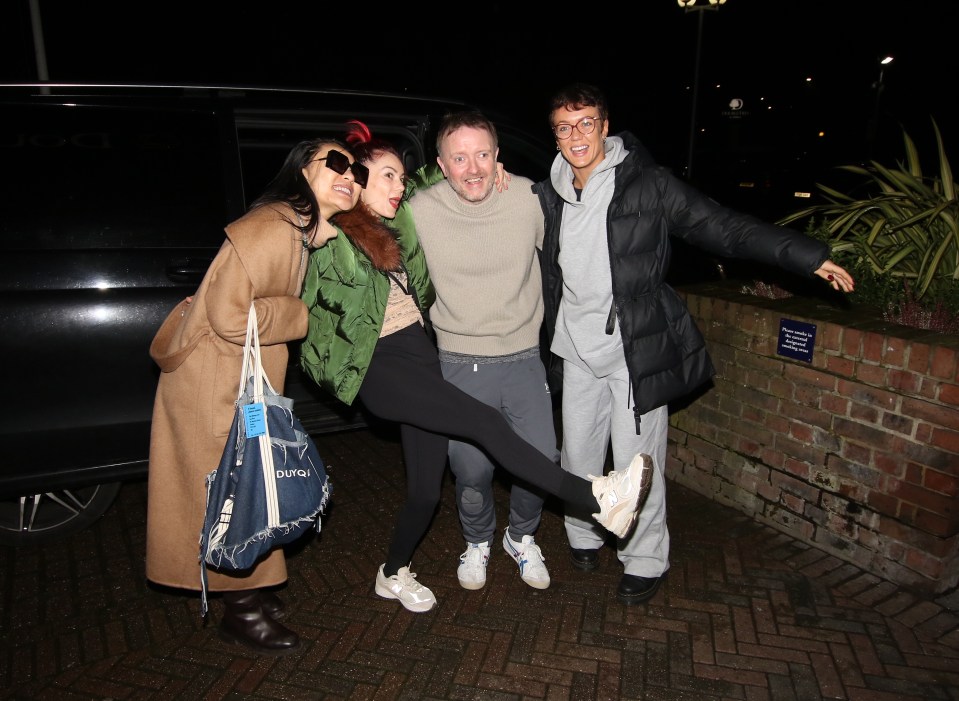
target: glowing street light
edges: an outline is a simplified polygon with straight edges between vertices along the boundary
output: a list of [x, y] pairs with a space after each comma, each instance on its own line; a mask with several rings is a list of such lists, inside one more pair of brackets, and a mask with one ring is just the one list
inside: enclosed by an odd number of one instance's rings
[[686, 12], [698, 12], [698, 27], [691, 112], [686, 174], [687, 179], [691, 179], [693, 171], [693, 159], [697, 118], [697, 110], [702, 43], [704, 20], [703, 10], [718, 11], [721, 5], [725, 4], [726, 0], [708, 0], [708, 4], [697, 5], [697, 0], [677, 0], [678, 5]]

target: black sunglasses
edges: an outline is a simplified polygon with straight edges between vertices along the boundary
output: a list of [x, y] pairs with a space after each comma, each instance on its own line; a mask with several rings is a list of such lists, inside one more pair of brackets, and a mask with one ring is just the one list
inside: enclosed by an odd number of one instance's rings
[[346, 155], [339, 151], [335, 150], [330, 150], [325, 157], [317, 158], [313, 160], [326, 162], [326, 166], [338, 174], [343, 175], [349, 169], [352, 173], [355, 181], [360, 187], [365, 188], [368, 182], [369, 170], [365, 165], [355, 162], [351, 163]]

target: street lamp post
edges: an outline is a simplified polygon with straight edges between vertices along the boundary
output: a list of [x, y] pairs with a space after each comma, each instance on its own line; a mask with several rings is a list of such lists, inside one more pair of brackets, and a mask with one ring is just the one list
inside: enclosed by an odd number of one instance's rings
[[881, 97], [884, 87], [884, 68], [893, 62], [894, 58], [891, 54], [878, 59], [879, 69], [879, 73], [878, 78], [875, 84], [876, 95], [874, 112], [868, 135], [869, 139], [870, 157], [875, 157], [875, 145], [878, 139], [879, 131]]
[[726, 0], [708, 0], [708, 4], [696, 5], [697, 0], [677, 0], [678, 5], [686, 12], [698, 12], [698, 25], [692, 99], [686, 171], [686, 177], [691, 180], [693, 172], [693, 161], [697, 119], [697, 113], [703, 30], [704, 24], [704, 10], [718, 11], [720, 6], [725, 4]]

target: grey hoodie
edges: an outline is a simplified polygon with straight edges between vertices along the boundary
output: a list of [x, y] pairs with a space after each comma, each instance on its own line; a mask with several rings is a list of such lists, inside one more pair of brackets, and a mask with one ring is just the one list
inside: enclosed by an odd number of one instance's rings
[[619, 328], [611, 334], [605, 333], [613, 298], [607, 235], [607, 211], [614, 192], [615, 168], [627, 155], [622, 139], [612, 135], [605, 140], [605, 158], [593, 171], [579, 197], [574, 189], [572, 168], [561, 153], [557, 155], [551, 168], [550, 178], [552, 185], [564, 201], [560, 238], [559, 264], [562, 269], [564, 284], [551, 351], [600, 378], [626, 366]]

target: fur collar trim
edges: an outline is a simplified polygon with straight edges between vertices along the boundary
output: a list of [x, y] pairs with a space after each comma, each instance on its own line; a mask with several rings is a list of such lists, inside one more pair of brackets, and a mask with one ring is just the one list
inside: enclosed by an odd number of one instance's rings
[[375, 268], [384, 272], [400, 270], [401, 266], [401, 253], [394, 231], [364, 204], [359, 203], [351, 210], [342, 212], [333, 217], [332, 221], [371, 262]]

